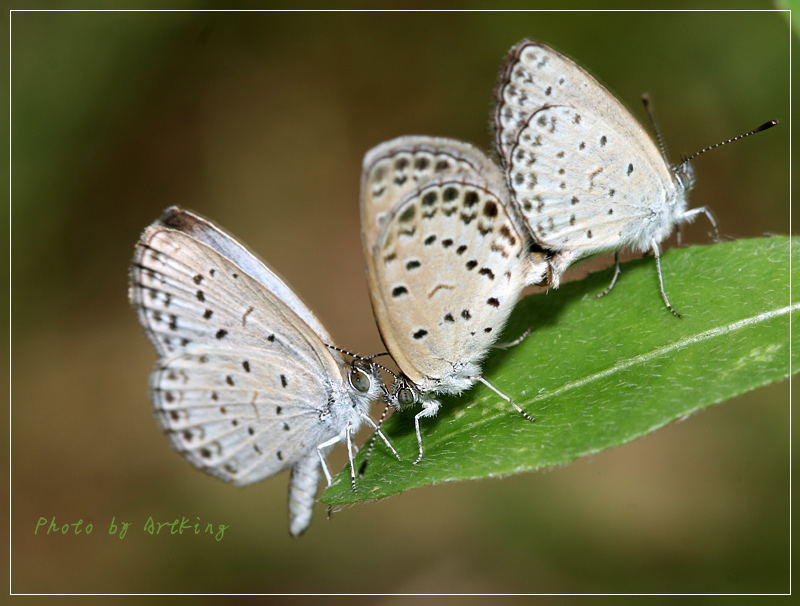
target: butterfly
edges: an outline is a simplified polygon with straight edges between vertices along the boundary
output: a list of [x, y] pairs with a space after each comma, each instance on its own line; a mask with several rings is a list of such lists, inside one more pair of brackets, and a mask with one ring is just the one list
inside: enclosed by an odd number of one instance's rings
[[532, 421], [530, 416], [482, 377], [481, 364], [496, 341], [524, 286], [542, 281], [548, 266], [544, 258], [530, 253], [530, 238], [508, 202], [509, 194], [503, 176], [497, 166], [475, 147], [455, 140], [426, 137], [402, 137], [377, 146], [366, 154], [363, 164], [361, 194], [362, 235], [369, 287], [375, 318], [385, 346], [402, 373], [391, 389], [393, 407], [400, 409], [418, 402], [423, 406], [414, 419], [421, 460], [423, 452], [419, 419], [435, 415], [440, 407], [438, 394], [458, 394], [481, 381]]
[[[496, 150], [501, 162], [511, 198], [529, 235], [543, 249], [549, 252], [548, 284], [557, 289], [562, 272], [580, 258], [599, 253], [615, 251], [616, 270], [610, 287], [598, 297], [610, 292], [619, 274], [618, 250], [626, 247], [639, 252], [652, 251], [655, 257], [662, 298], [669, 311], [680, 317], [670, 304], [663, 286], [659, 246], [679, 224], [693, 221], [699, 214], [705, 214], [718, 234], [716, 222], [707, 207], [688, 209], [687, 195], [695, 179], [689, 157], [677, 165], [670, 165], [659, 137], [659, 147], [626, 108], [583, 68], [544, 44], [523, 40], [512, 48], [507, 57], [496, 88], [492, 123]], [[778, 124], [774, 120], [732, 141]]]
[[291, 472], [289, 488], [289, 531], [296, 538], [310, 525], [321, 469], [330, 484], [332, 478], [325, 462], [325, 451], [336, 443], [346, 442], [354, 482], [352, 437], [363, 423], [376, 427], [368, 415], [370, 403], [386, 391], [377, 365], [361, 357], [347, 362], [315, 315], [272, 270], [232, 237], [206, 219], [174, 206], [145, 230], [137, 244], [130, 272], [129, 298], [146, 333], [160, 357], [149, 379], [156, 420], [176, 449], [195, 467], [238, 486], [255, 483], [288, 468]]

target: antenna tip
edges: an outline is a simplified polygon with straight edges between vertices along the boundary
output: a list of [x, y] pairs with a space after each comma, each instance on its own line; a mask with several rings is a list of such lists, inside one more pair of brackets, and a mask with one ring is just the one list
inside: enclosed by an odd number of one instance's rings
[[754, 132], [758, 132], [766, 130], [775, 126], [779, 123], [778, 120], [772, 120], [762, 125], [753, 131]]

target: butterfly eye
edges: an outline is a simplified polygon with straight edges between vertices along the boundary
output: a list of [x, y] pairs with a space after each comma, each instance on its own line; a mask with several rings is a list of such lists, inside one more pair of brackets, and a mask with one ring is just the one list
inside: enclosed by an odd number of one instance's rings
[[689, 190], [693, 186], [694, 180], [694, 172], [693, 165], [688, 160], [684, 160], [680, 165], [673, 169], [678, 179], [685, 190]]
[[362, 370], [353, 367], [349, 376], [350, 383], [353, 388], [360, 392], [365, 393], [370, 390], [372, 382], [368, 374]]
[[397, 397], [398, 403], [402, 406], [407, 406], [413, 404], [415, 401], [414, 392], [409, 388], [403, 388], [398, 392]]

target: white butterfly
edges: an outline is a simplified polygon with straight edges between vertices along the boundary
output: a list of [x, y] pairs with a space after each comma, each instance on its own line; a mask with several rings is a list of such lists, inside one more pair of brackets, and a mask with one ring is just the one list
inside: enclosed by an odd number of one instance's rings
[[363, 422], [376, 427], [368, 415], [370, 402], [380, 396], [383, 385], [376, 365], [359, 357], [347, 364], [340, 352], [332, 348], [332, 340], [315, 316], [276, 274], [233, 238], [208, 221], [188, 211], [173, 206], [141, 234], [130, 271], [129, 299], [137, 309], [139, 320], [160, 356], [149, 380], [156, 419], [173, 444], [194, 466], [235, 485], [252, 484], [287, 468], [292, 469], [289, 490], [289, 532], [297, 538], [309, 525], [322, 467], [329, 484], [331, 477], [324, 460], [325, 449], [339, 442], [346, 442], [354, 479], [352, 437]]
[[[662, 296], [669, 310], [680, 317], [672, 308], [665, 293], [661, 271], [659, 243], [668, 238], [676, 226], [693, 220], [698, 214], [706, 214], [717, 233], [716, 223], [706, 207], [688, 210], [687, 194], [693, 184], [693, 171], [688, 159], [674, 166], [625, 107], [580, 66], [543, 44], [525, 40], [510, 49], [495, 92], [493, 122], [496, 150], [500, 158], [512, 200], [524, 220], [525, 228], [540, 246], [551, 253], [548, 283], [558, 288], [560, 276], [574, 261], [592, 254], [614, 251], [627, 247], [640, 252], [651, 250], [655, 256]], [[620, 269], [617, 257], [616, 272], [606, 294], [613, 286]], [[760, 127], [753, 133], [777, 124], [775, 120]]]
[[508, 192], [501, 171], [476, 148], [457, 141], [424, 137], [403, 137], [377, 146], [366, 154], [363, 165], [361, 196], [362, 231], [370, 294], [378, 327], [388, 351], [405, 376], [394, 386], [392, 403], [398, 408], [419, 401], [424, 408], [414, 417], [421, 460], [422, 448], [419, 419], [435, 415], [440, 406], [436, 394], [458, 394], [480, 380], [530, 419], [526, 413], [481, 377], [481, 364], [491, 346], [495, 343], [524, 286], [543, 280], [547, 267], [543, 257], [529, 254], [530, 239], [508, 204]]

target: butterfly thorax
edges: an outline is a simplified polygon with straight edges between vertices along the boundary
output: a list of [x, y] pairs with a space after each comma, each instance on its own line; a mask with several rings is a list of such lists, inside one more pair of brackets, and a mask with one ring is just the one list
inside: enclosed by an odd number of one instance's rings
[[685, 163], [671, 168], [672, 178], [671, 186], [662, 189], [658, 194], [660, 198], [654, 204], [650, 204], [650, 213], [641, 223], [640, 228], [626, 245], [638, 252], [644, 252], [652, 249], [653, 241], [660, 242], [668, 238], [676, 226], [682, 222], [687, 211], [688, 203], [688, 193], [693, 184], [694, 176], [691, 164]]
[[481, 374], [480, 361], [481, 363], [483, 355], [480, 359], [471, 360], [467, 359], [456, 362], [452, 364], [452, 371], [448, 373], [443, 377], [425, 377], [418, 385], [419, 389], [424, 393], [432, 392], [436, 394], [452, 394], [456, 395], [470, 388]]
[[404, 374], [397, 378], [389, 392], [387, 398], [388, 404], [400, 412], [416, 404], [434, 401], [440, 394], [451, 394], [456, 395], [470, 388], [481, 375], [480, 359], [474, 361], [462, 361], [452, 365], [452, 372], [441, 378], [425, 376], [417, 382], [413, 381]]

